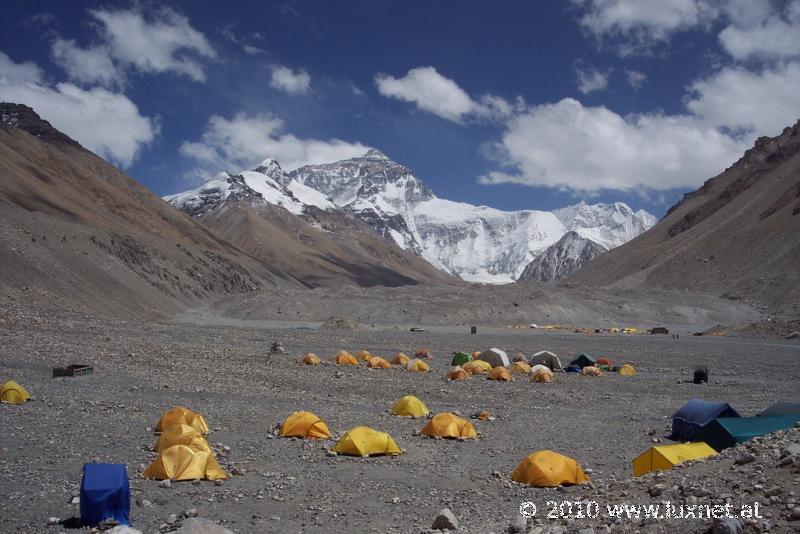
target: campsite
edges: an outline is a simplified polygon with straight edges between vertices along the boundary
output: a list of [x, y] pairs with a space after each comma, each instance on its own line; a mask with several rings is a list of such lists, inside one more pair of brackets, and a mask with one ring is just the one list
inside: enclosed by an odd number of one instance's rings
[[[731, 403], [741, 416], [754, 416], [778, 400], [795, 401], [799, 379], [797, 343], [712, 337], [600, 336], [482, 327], [479, 334], [376, 329], [362, 332], [220, 326], [117, 320], [28, 311], [3, 315], [0, 355], [5, 370], [29, 391], [33, 399], [21, 405], [0, 405], [0, 425], [3, 429], [0, 485], [4, 493], [1, 532], [70, 532], [48, 524], [48, 517], [63, 520], [80, 514], [70, 499], [79, 494], [83, 463], [94, 462], [125, 464], [130, 479], [132, 524], [143, 532], [156, 532], [173, 517], [190, 509], [236, 532], [417, 532], [428, 527], [441, 508], [448, 507], [458, 519], [461, 532], [505, 532], [523, 501], [621, 499], [620, 490], [645, 501], [653, 481], [646, 476], [633, 479], [632, 461], [653, 446], [670, 444], [671, 415], [692, 398]], [[536, 383], [517, 373], [511, 382], [488, 380], [485, 374], [455, 381], [443, 380], [456, 350], [466, 352], [503, 346], [509, 354], [553, 351], [566, 365], [577, 352], [633, 364], [635, 376], [606, 372], [595, 378], [556, 370], [552, 383]], [[153, 430], [161, 415], [174, 406], [186, 406], [203, 415], [209, 430], [206, 438], [227, 480], [174, 481], [168, 486], [141, 476], [157, 455], [151, 450], [158, 437]], [[591, 484], [536, 489], [511, 481], [512, 472], [521, 461], [536, 450], [551, 450], [576, 460], [591, 479]], [[392, 405], [408, 394], [420, 398], [432, 415], [449, 411], [470, 422], [479, 435], [472, 439], [434, 439], [418, 434], [430, 419], [391, 415]], [[764, 501], [772, 521], [789, 529], [784, 510], [758, 493], [742, 494], [746, 479], [734, 490], [729, 459], [726, 464], [700, 463], [674, 470], [663, 476], [700, 476], [711, 492]], [[390, 434], [403, 454], [360, 458], [328, 453], [345, 432], [360, 425]], [[398, 353], [414, 354], [421, 346], [431, 349], [430, 372], [410, 372], [395, 364], [391, 369], [369, 369], [365, 360], [354, 366], [333, 364], [334, 355], [339, 349], [355, 354], [364, 349], [389, 361]], [[309, 411], [327, 424], [332, 440], [279, 438], [282, 422], [297, 411]], [[93, 376], [51, 379], [50, 368], [54, 360], [77, 359], [95, 368]], [[765, 482], [797, 492], [797, 476], [786, 467]], [[692, 371], [699, 362], [709, 367], [708, 384], [692, 384]], [[586, 523], [544, 520], [542, 527], [583, 528]], [[296, 361], [309, 351], [320, 357], [320, 365], [302, 365]], [[642, 525], [628, 520], [614, 526], [614, 531], [632, 532]], [[286, 353], [267, 355], [276, 338]], [[482, 410], [494, 416], [483, 420], [471, 417]], [[696, 532], [710, 523], [698, 521]]]

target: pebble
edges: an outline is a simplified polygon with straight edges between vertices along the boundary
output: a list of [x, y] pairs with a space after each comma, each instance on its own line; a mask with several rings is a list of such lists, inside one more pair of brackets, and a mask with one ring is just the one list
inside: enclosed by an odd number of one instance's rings
[[431, 528], [435, 530], [459, 530], [458, 522], [455, 516], [449, 508], [444, 508], [439, 513], [434, 520]]

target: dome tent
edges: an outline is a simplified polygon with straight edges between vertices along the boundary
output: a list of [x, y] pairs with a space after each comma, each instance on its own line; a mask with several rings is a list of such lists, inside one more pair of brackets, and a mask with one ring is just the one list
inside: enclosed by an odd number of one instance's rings
[[194, 450], [201, 451], [211, 452], [211, 449], [205, 437], [194, 428], [185, 424], [178, 424], [169, 427], [161, 434], [153, 448], [154, 451], [160, 452], [174, 445], [186, 445]]
[[444, 412], [435, 415], [425, 426], [419, 434], [431, 437], [441, 438], [464, 439], [477, 438], [478, 435], [470, 421], [459, 417], [452, 413], [448, 412]]
[[206, 434], [209, 429], [207, 423], [202, 415], [182, 406], [176, 406], [164, 413], [157, 423], [154, 429], [157, 432], [162, 432], [174, 425], [180, 424], [184, 424], [193, 428], [201, 434]]
[[332, 447], [331, 451], [340, 454], [365, 457], [383, 455], [400, 455], [402, 451], [393, 439], [388, 433], [377, 431], [368, 427], [361, 426], [353, 428], [346, 432], [344, 436]]
[[412, 395], [407, 395], [398, 400], [389, 411], [394, 415], [417, 418], [426, 416], [429, 412], [429, 410], [423, 402], [418, 398]]
[[160, 480], [195, 480], [200, 479], [209, 480], [228, 479], [227, 475], [217, 462], [212, 452], [196, 451], [185, 445], [174, 445], [161, 451], [159, 455], [143, 473], [144, 478]]
[[0, 402], [8, 404], [22, 404], [31, 398], [30, 394], [23, 387], [13, 380], [9, 380], [0, 386]]
[[504, 367], [508, 367], [511, 363], [505, 351], [497, 348], [491, 348], [480, 353], [475, 359], [487, 362], [493, 367], [503, 366]]
[[280, 437], [297, 437], [305, 439], [329, 439], [331, 434], [326, 423], [312, 412], [304, 411], [299, 411], [291, 414], [282, 424], [279, 433]]
[[560, 485], [582, 484], [590, 480], [575, 460], [566, 456], [547, 450], [534, 452], [521, 461], [512, 473], [512, 481], [539, 487], [556, 487]]

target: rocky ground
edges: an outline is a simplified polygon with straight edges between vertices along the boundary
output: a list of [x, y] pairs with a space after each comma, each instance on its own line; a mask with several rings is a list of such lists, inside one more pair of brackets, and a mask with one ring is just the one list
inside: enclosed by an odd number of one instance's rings
[[[746, 532], [794, 532], [798, 486], [797, 456], [798, 430], [748, 444], [731, 453], [655, 476], [631, 480], [631, 460], [670, 432], [670, 415], [690, 397], [730, 402], [744, 415], [751, 415], [779, 400], [797, 400], [799, 340], [763, 341], [715, 337], [592, 335], [481, 327], [475, 336], [465, 328], [417, 332], [388, 328], [348, 331], [234, 326], [125, 320], [9, 305], [0, 310], [0, 379], [15, 378], [35, 397], [22, 406], [0, 405], [0, 532], [69, 532], [65, 526], [48, 521], [80, 515], [72, 496], [77, 496], [84, 462], [126, 463], [131, 481], [133, 526], [146, 533], [176, 528], [182, 514], [210, 519], [236, 532], [417, 532], [430, 527], [442, 508], [450, 508], [462, 532], [574, 532], [591, 528], [598, 532], [702, 532], [711, 527], [711, 519], [651, 520], [620, 519], [546, 518], [547, 500], [596, 501], [604, 512], [607, 504], [648, 504], [667, 500], [698, 504], [759, 502], [762, 518], [746, 524]], [[566, 356], [580, 350], [634, 364], [640, 375], [627, 378], [611, 374], [596, 378], [559, 374], [553, 384], [534, 384], [522, 378], [508, 384], [474, 378], [464, 383], [441, 380], [454, 350], [472, 350], [491, 346], [531, 353], [545, 348]], [[212, 430], [208, 436], [222, 465], [234, 476], [224, 482], [174, 482], [168, 485], [140, 478], [152, 458], [153, 427], [162, 411], [181, 404], [204, 414]], [[270, 430], [290, 413], [304, 408], [325, 419], [335, 436], [358, 424], [390, 432], [405, 453], [397, 458], [352, 458], [325, 454], [333, 443], [274, 438]], [[425, 422], [389, 416], [387, 409], [405, 394], [417, 394], [433, 412], [456, 411], [465, 416], [488, 409], [497, 419], [473, 422], [482, 438], [467, 442], [436, 440], [413, 435]], [[511, 471], [523, 457], [538, 449], [551, 449], [573, 457], [591, 472], [592, 484], [560, 489], [536, 489], [510, 482]], [[329, 363], [336, 349], [367, 349], [383, 357], [428, 346], [434, 354], [431, 373], [337, 367]], [[85, 378], [49, 379], [51, 367], [72, 363], [93, 364], [96, 374]], [[708, 364], [712, 382], [700, 386], [688, 383], [694, 364]], [[294, 359], [308, 350], [317, 353], [327, 363], [314, 367], [299, 366]], [[538, 504], [538, 514], [523, 526], [517, 509], [524, 500]], [[275, 338], [288, 353], [266, 356]], [[748, 451], [753, 461], [737, 464], [737, 457]]]

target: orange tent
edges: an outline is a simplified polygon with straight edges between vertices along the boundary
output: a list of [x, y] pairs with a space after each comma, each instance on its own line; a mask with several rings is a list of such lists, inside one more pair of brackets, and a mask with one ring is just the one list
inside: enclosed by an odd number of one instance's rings
[[358, 365], [358, 361], [349, 353], [345, 351], [339, 351], [336, 355], [334, 360], [337, 365]]
[[372, 357], [371, 353], [367, 350], [361, 350], [356, 353], [355, 356], [359, 361], [366, 361], [368, 362]]
[[591, 376], [595, 377], [603, 375], [603, 373], [598, 367], [592, 366], [587, 366], [582, 369], [581, 374], [584, 376]]
[[521, 361], [514, 361], [512, 364], [510, 369], [512, 373], [527, 373], [531, 371], [531, 366], [527, 362]]
[[513, 381], [510, 371], [506, 367], [502, 366], [496, 366], [488, 373], [487, 378], [488, 380], [509, 381]]
[[513, 481], [539, 487], [556, 487], [560, 485], [575, 484], [582, 484], [590, 480], [575, 460], [552, 451], [543, 450], [535, 452], [526, 457], [515, 469], [512, 474]]
[[399, 365], [407, 365], [409, 361], [409, 357], [404, 353], [402, 352], [398, 352], [400, 353], [397, 353], [392, 361], [392, 364]]
[[283, 437], [298, 437], [306, 439], [329, 439], [331, 436], [328, 426], [325, 422], [313, 413], [306, 411], [300, 411], [292, 413], [282, 424], [279, 435]]
[[479, 375], [484, 374], [488, 372], [479, 365], [475, 364], [475, 362], [469, 362], [463, 365], [463, 370], [470, 375]]
[[306, 365], [319, 365], [321, 362], [320, 358], [313, 353], [307, 353], [298, 360], [298, 363]]
[[429, 367], [426, 363], [419, 359], [414, 359], [410, 360], [406, 367], [408, 371], [421, 372], [425, 372], [429, 371]]
[[185, 407], [179, 406], [172, 408], [163, 414], [155, 426], [155, 432], [162, 432], [174, 425], [184, 424], [194, 428], [201, 434], [207, 433], [209, 429], [203, 416]]
[[427, 348], [423, 348], [418, 350], [415, 352], [415, 357], [418, 358], [432, 359], [433, 356], [431, 351]]
[[470, 375], [460, 366], [454, 366], [445, 376], [445, 378], [451, 380], [468, 380]]
[[435, 415], [420, 432], [422, 435], [439, 438], [469, 439], [478, 437], [473, 425], [470, 421], [459, 417], [449, 412], [443, 412]]
[[380, 357], [371, 357], [368, 362], [367, 367], [373, 369], [391, 369], [391, 364], [384, 359]]

